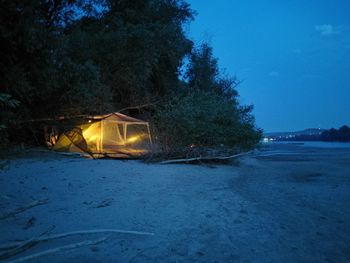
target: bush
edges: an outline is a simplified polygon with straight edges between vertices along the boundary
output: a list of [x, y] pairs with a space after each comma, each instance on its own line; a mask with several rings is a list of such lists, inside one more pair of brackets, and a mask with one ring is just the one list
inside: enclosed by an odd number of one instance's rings
[[243, 148], [245, 149], [253, 147], [260, 139], [261, 133], [254, 125], [254, 118], [250, 115], [251, 107], [240, 107], [235, 105], [234, 101], [227, 100], [213, 92], [193, 91], [184, 96], [175, 97], [155, 111], [155, 123], [158, 129], [158, 139], [163, 148], [166, 152], [175, 151], [179, 148], [188, 147], [215, 147], [219, 146], [227, 148]]
[[8, 136], [9, 138], [8, 129], [7, 131], [8, 126], [14, 119], [14, 115], [12, 111], [14, 109], [19, 106], [19, 101], [16, 100], [12, 98], [12, 96], [6, 93], [0, 93], [0, 139], [1, 137], [0, 146], [0, 156], [1, 156], [2, 151], [6, 150], [9, 143]]

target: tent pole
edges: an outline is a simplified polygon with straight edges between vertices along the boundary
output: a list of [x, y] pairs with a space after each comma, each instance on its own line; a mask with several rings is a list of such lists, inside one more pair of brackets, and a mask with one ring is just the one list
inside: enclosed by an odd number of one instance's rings
[[101, 153], [103, 153], [103, 122], [105, 121], [101, 120], [101, 124], [100, 135], [100, 143]]
[[126, 139], [127, 129], [127, 125], [128, 124], [124, 123], [124, 143], [126, 146]]
[[150, 130], [149, 125], [147, 122], [147, 126], [149, 137], [150, 142], [152, 145], [152, 140]]

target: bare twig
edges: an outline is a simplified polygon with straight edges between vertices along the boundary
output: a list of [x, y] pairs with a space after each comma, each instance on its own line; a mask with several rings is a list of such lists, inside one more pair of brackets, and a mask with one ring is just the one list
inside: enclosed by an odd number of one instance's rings
[[160, 162], [160, 164], [166, 164], [183, 163], [187, 163], [199, 161], [210, 161], [227, 160], [232, 159], [247, 155], [251, 153], [251, 150], [250, 152], [246, 152], [234, 155], [222, 157], [221, 156], [207, 157], [199, 157], [180, 159], [176, 159], [168, 160]]
[[[74, 119], [79, 118], [90, 118], [94, 116], [90, 114], [80, 114], [78, 115], [64, 116], [50, 117], [44, 118], [32, 119], [24, 121], [21, 122], [23, 123], [40, 122], [47, 121], [58, 121]], [[140, 105], [134, 106], [129, 106], [121, 109], [117, 111], [118, 113], [121, 112], [128, 110], [135, 109], [140, 109], [148, 107], [155, 105], [159, 103], [159, 101], [155, 101], [157, 102], [148, 103]]]
[[84, 241], [67, 245], [54, 248], [50, 249], [40, 252], [30, 255], [20, 258], [16, 259], [12, 261], [9, 261], [9, 263], [18, 263], [23, 262], [34, 259], [40, 257], [50, 254], [56, 253], [61, 251], [73, 249], [85, 246], [94, 245], [96, 245], [103, 242], [108, 238], [105, 237], [100, 239], [94, 240]]
[[36, 206], [43, 205], [48, 203], [48, 199], [43, 199], [45, 200], [37, 200], [32, 202], [23, 207], [20, 207], [16, 209], [13, 211], [3, 214], [0, 215], [0, 220], [3, 219], [7, 219], [5, 218], [11, 217], [17, 214], [25, 211]]
[[154, 103], [149, 103], [136, 106], [131, 106], [123, 108], [117, 111], [119, 113], [127, 110], [136, 109], [140, 109], [155, 105], [156, 104], [159, 102], [152, 102]]
[[58, 234], [49, 236], [45, 236], [32, 239], [22, 242], [14, 242], [10, 244], [0, 245], [0, 250], [11, 249], [12, 249], [20, 245], [20, 246], [24, 246], [28, 243], [36, 242], [37, 243], [55, 239], [63, 238], [65, 237], [77, 235], [93, 234], [104, 233], [112, 233], [140, 235], [154, 235], [154, 233], [135, 231], [126, 230], [112, 229], [97, 229], [95, 230], [86, 230], [76, 231]]

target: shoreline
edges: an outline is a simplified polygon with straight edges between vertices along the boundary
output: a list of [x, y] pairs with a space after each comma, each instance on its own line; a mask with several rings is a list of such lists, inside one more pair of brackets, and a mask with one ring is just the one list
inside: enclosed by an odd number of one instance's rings
[[[46, 204], [37, 206], [0, 221], [0, 245], [15, 239], [29, 239], [39, 235], [53, 225], [52, 235], [73, 231], [100, 229], [117, 229], [153, 233], [153, 236], [136, 236], [125, 234], [113, 234], [101, 243], [44, 256], [28, 262], [131, 262], [215, 262], [245, 261], [252, 262], [345, 262], [350, 260], [350, 212], [347, 205], [350, 201], [350, 148], [321, 148], [282, 144], [275, 144], [262, 147], [256, 156], [245, 156], [238, 161], [223, 165], [217, 164], [175, 164], [165, 165], [144, 163], [136, 160], [92, 160], [83, 158], [62, 156], [54, 153], [34, 153], [25, 157], [10, 160], [8, 166], [0, 172], [0, 215], [38, 200], [48, 200]], [[103, 233], [57, 239], [41, 244], [11, 259], [85, 240], [94, 240], [106, 237]]]

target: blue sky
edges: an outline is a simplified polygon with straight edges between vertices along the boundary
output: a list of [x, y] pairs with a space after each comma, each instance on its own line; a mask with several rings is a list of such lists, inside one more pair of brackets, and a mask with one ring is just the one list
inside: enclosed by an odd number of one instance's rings
[[195, 19], [186, 29], [189, 35], [197, 43], [208, 42], [214, 47], [214, 54], [219, 60], [220, 67], [230, 75], [235, 75], [244, 82], [238, 87], [241, 98], [241, 102], [245, 104], [254, 104], [255, 108], [254, 113], [258, 125], [266, 131], [279, 131], [298, 130], [311, 127], [336, 128], [344, 124], [350, 125], [350, 0], [197, 0], [188, 0], [193, 10], [197, 12]]

